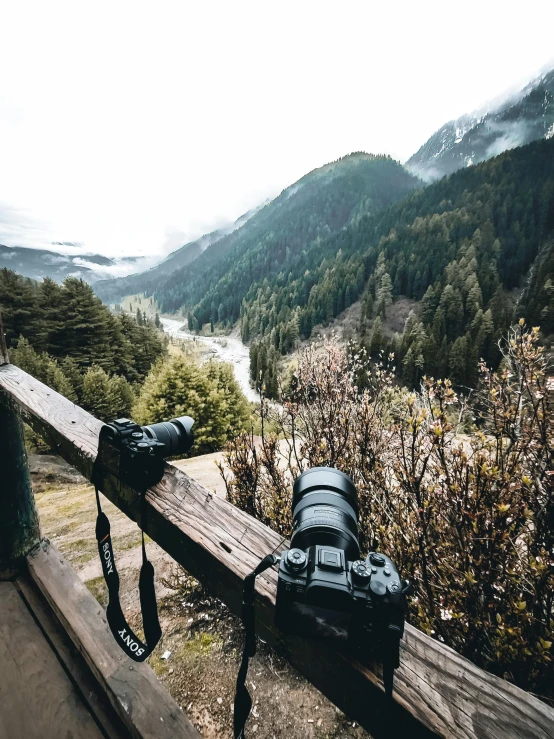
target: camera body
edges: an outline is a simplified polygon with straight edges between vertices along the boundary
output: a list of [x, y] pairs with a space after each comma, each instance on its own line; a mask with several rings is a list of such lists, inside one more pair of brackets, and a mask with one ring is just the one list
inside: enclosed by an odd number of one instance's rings
[[99, 438], [100, 461], [102, 466], [131, 488], [142, 491], [156, 484], [163, 476], [165, 458], [186, 453], [192, 446], [194, 439], [192, 431], [193, 419], [189, 417], [181, 417], [169, 421], [143, 427], [128, 419], [118, 419], [102, 427]]
[[360, 558], [357, 521], [358, 513], [357, 491], [348, 476], [334, 468], [313, 468], [306, 471], [296, 480], [293, 491], [293, 531], [290, 550], [282, 554], [279, 565], [275, 621], [282, 631], [312, 638], [330, 639], [346, 643], [349, 649], [359, 654], [377, 655], [393, 669], [399, 665], [399, 644], [403, 633], [409, 584], [401, 580], [398, 570], [388, 556], [378, 552], [370, 552], [364, 560]]
[[282, 631], [317, 638], [329, 638], [349, 643], [357, 649], [365, 649], [369, 652], [384, 647], [389, 648], [403, 636], [405, 612], [404, 586], [392, 561], [384, 554], [372, 552], [363, 560], [348, 561], [343, 550], [325, 545], [314, 545], [305, 550], [294, 548], [282, 554], [279, 569], [276, 615], [276, 624]]

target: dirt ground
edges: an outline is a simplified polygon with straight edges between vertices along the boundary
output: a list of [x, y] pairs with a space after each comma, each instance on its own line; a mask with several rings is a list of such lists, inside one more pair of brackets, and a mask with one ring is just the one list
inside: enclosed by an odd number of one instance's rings
[[[206, 739], [226, 739], [232, 736], [232, 706], [236, 676], [242, 648], [242, 625], [223, 604], [212, 597], [152, 541], [147, 541], [148, 554], [156, 569], [156, 586], [163, 637], [149, 661], [157, 675]], [[259, 642], [258, 655], [251, 661], [248, 682], [254, 705], [248, 725], [248, 733], [260, 739], [324, 739], [369, 737], [365, 731], [350, 721], [274, 651]], [[94, 531], [96, 508], [93, 488], [74, 470], [57, 457], [33, 455], [30, 459], [31, 471], [43, 532], [61, 551], [100, 603], [105, 606], [107, 594], [97, 553]], [[108, 501], [103, 498], [102, 507], [110, 519], [117, 565], [121, 580], [121, 604], [131, 625], [140, 628], [140, 614], [137, 585], [141, 560], [139, 528]], [[225, 494], [214, 462], [215, 454], [178, 464], [216, 494]]]

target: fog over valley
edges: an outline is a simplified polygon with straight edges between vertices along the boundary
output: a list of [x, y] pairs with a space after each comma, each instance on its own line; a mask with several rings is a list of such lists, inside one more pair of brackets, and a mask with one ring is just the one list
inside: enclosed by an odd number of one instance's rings
[[[148, 268], [175, 249], [231, 223], [316, 168], [356, 150], [389, 155], [404, 163], [440, 125], [472, 111], [505, 90], [521, 89], [552, 57], [549, 34], [551, 7], [539, 2], [528, 3], [522, 18], [497, 12], [490, 6], [469, 2], [463, 12], [481, 18], [472, 31], [472, 51], [468, 54], [467, 35], [454, 10], [444, 15], [444, 8], [431, 1], [426, 11], [407, 5], [399, 14], [391, 7], [354, 3], [339, 17], [323, 4], [307, 3], [298, 8], [292, 25], [284, 8], [277, 12], [245, 3], [238, 9], [204, 6], [147, 14], [124, 2], [108, 12], [102, 3], [77, 24], [70, 4], [57, 2], [47, 8], [34, 2], [31, 26], [23, 3], [6, 6], [0, 11], [1, 24], [12, 29], [0, 48], [0, 63], [9, 72], [0, 79], [0, 245], [48, 249], [81, 259], [83, 274], [118, 276]], [[87, 255], [107, 256], [114, 264], [91, 267]], [[81, 244], [73, 256], [53, 241]], [[503, 134], [508, 146], [517, 138], [517, 128]], [[256, 32], [257, 23], [274, 28], [270, 36]], [[203, 32], [209, 32], [211, 51], [203, 44]], [[31, 57], [42, 59], [39, 67], [28, 62]], [[278, 39], [288, 38], [286, 54]], [[136, 264], [123, 261], [123, 257], [141, 259]], [[451, 26], [447, 36], [442, 31], [444, 22]]]

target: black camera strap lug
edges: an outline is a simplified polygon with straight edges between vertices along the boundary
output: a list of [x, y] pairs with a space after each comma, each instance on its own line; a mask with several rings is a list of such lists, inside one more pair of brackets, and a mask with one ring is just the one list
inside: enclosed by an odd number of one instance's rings
[[119, 596], [120, 582], [118, 573], [116, 568], [111, 536], [109, 519], [102, 510], [99, 494], [102, 485], [103, 475], [102, 465], [100, 459], [101, 453], [99, 448], [98, 455], [94, 465], [93, 475], [98, 513], [96, 524], [96, 536], [103, 574], [109, 592], [109, 601], [106, 611], [106, 615], [109, 627], [116, 641], [128, 657], [137, 662], [142, 662], [148, 658], [159, 641], [162, 633], [158, 617], [154, 578], [154, 568], [147, 557], [142, 527], [145, 519], [145, 490], [140, 492], [141, 500], [142, 564], [139, 579], [139, 592], [145, 643], [135, 634], [127, 622], [123, 613]]
[[234, 702], [234, 739], [245, 739], [245, 725], [252, 707], [252, 700], [246, 685], [249, 662], [249, 658], [254, 656], [256, 652], [255, 605], [255, 583], [256, 577], [279, 562], [279, 558], [273, 554], [269, 554], [259, 563], [255, 570], [245, 577], [243, 591], [242, 618], [245, 630], [245, 640], [241, 663], [237, 677], [236, 690]]

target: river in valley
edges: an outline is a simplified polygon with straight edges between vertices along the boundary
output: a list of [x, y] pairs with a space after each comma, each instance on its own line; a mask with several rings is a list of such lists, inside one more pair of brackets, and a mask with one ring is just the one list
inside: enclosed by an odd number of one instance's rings
[[249, 378], [250, 368], [249, 348], [242, 343], [237, 337], [229, 336], [216, 336], [212, 337], [196, 335], [181, 329], [186, 323], [186, 319], [179, 320], [166, 318], [160, 318], [164, 331], [173, 337], [201, 342], [207, 346], [214, 357], [223, 361], [228, 362], [232, 365], [236, 379], [247, 399], [254, 402], [259, 401], [259, 396], [250, 386]]

